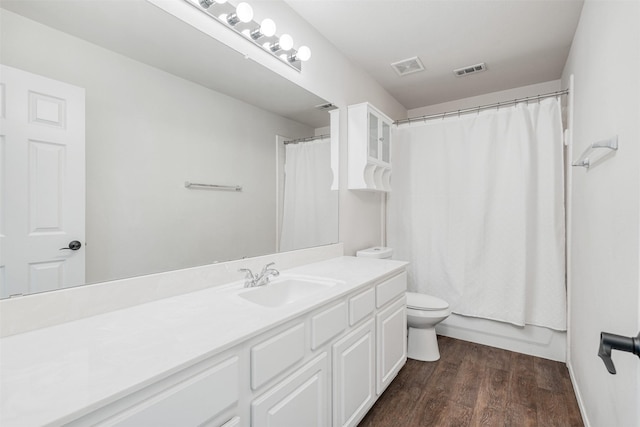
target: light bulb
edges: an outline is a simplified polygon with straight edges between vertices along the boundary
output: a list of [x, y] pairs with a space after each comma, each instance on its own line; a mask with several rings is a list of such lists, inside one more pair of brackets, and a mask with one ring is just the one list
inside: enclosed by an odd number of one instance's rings
[[266, 37], [270, 37], [276, 34], [276, 25], [274, 21], [268, 18], [266, 18], [261, 22], [260, 31], [261, 34]]
[[293, 40], [291, 36], [287, 34], [282, 34], [284, 35], [280, 36], [279, 41], [278, 43], [281, 50], [285, 50], [286, 51], [290, 50], [293, 46]]
[[270, 37], [275, 35], [276, 30], [276, 26], [274, 21], [266, 17], [261, 23], [260, 27], [250, 31], [249, 35], [252, 39], [256, 41], [262, 37]]
[[236, 14], [238, 18], [241, 22], [247, 23], [251, 21], [253, 18], [253, 10], [251, 6], [247, 3], [243, 2], [239, 4], [238, 5], [236, 9]]
[[298, 50], [296, 54], [296, 59], [300, 60], [300, 61], [304, 62], [310, 59], [311, 55], [311, 51], [309, 47], [305, 46], [301, 46]]
[[253, 9], [249, 4], [242, 2], [237, 7], [235, 12], [228, 15], [221, 15], [219, 19], [224, 20], [231, 26], [235, 26], [240, 22], [246, 23], [251, 21], [253, 17]]

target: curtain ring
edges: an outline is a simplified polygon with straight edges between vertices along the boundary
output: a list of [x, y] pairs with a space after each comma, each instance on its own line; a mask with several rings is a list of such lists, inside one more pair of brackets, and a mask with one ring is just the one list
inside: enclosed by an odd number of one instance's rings
[[502, 103], [498, 102], [496, 107], [496, 111], [500, 111], [499, 110], [501, 104]]
[[458, 109], [457, 114], [458, 120], [460, 117], [460, 109], [459, 111]]

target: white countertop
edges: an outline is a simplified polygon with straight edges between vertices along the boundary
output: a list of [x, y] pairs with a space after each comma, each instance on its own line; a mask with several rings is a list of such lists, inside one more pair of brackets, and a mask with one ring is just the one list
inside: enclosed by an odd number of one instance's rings
[[282, 275], [302, 275], [336, 280], [343, 282], [311, 297], [277, 308], [262, 307], [238, 297], [237, 293], [243, 284], [239, 282], [173, 297], [0, 339], [0, 423], [3, 427], [18, 426], [34, 426], [64, 423], [89, 410], [94, 410], [162, 378], [169, 371], [180, 369], [220, 352], [332, 300], [340, 297], [381, 277], [401, 271], [407, 262], [349, 257], [340, 257], [282, 271]]

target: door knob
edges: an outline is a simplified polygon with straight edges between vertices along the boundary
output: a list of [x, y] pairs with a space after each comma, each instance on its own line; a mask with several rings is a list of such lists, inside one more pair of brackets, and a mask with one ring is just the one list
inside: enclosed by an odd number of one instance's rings
[[60, 248], [60, 250], [71, 250], [75, 251], [81, 248], [82, 245], [81, 242], [77, 241], [78, 240], [74, 240], [69, 243], [68, 247]]
[[613, 349], [632, 353], [640, 357], [640, 333], [638, 333], [637, 337], [627, 337], [604, 332], [601, 333], [598, 355], [603, 361], [609, 373], [616, 374], [616, 369], [610, 356]]

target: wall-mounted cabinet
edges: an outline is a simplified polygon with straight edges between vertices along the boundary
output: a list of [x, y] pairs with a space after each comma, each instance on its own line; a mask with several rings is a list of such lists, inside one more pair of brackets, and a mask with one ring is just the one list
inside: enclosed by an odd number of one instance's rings
[[391, 172], [391, 126], [394, 121], [368, 103], [362, 103], [348, 106], [348, 130], [349, 164], [348, 185], [349, 189], [380, 191], [386, 192], [391, 190], [390, 184]]

